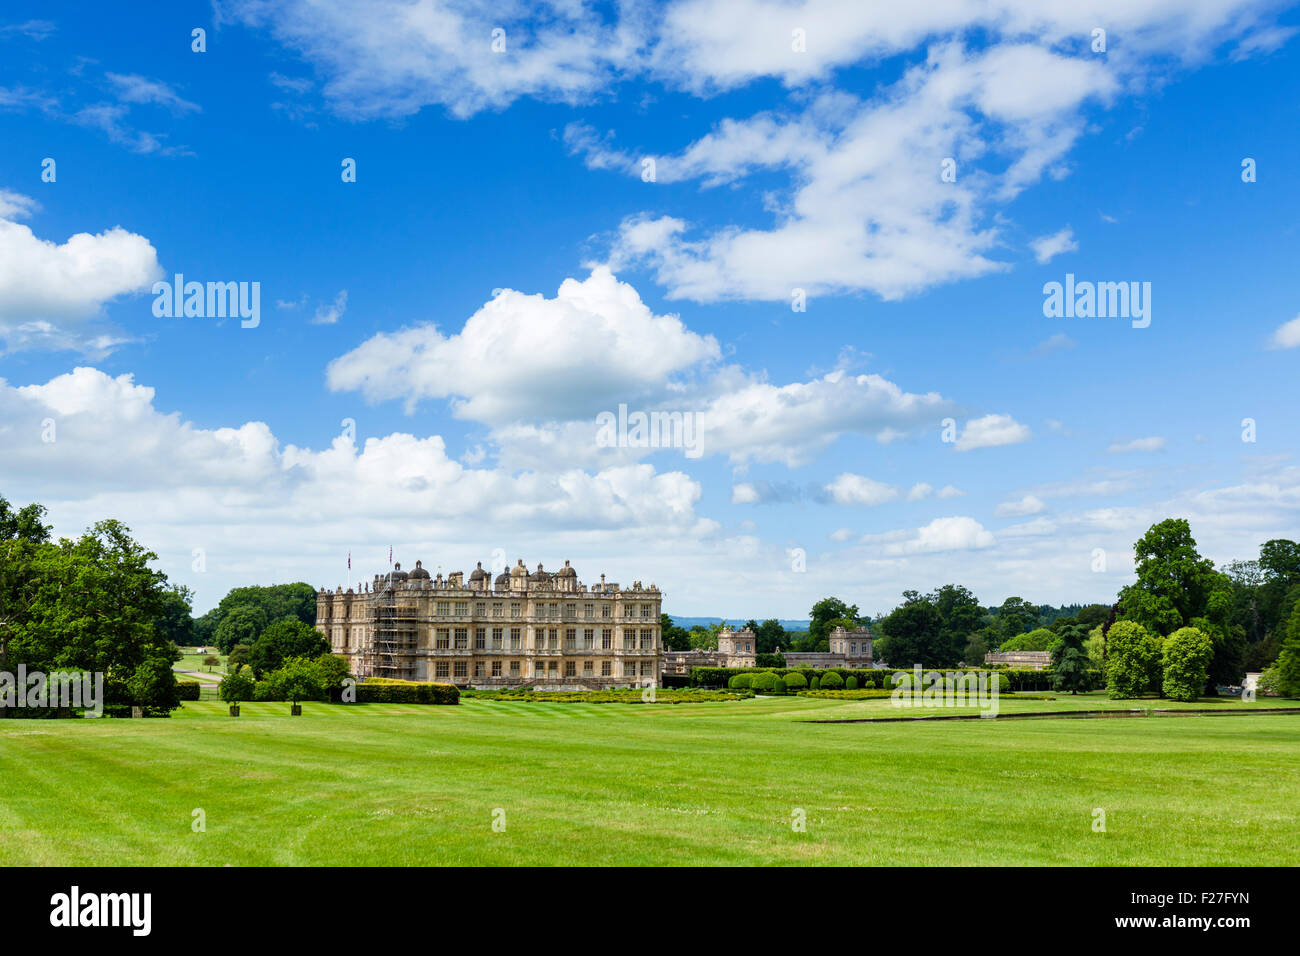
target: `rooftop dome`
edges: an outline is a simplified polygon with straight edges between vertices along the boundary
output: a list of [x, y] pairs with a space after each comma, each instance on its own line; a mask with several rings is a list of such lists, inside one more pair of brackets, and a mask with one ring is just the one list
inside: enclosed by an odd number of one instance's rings
[[536, 571], [528, 575], [528, 581], [536, 583], [551, 581], [551, 575], [543, 570], [542, 564], [539, 563]]
[[510, 578], [519, 577], [523, 577], [527, 576], [527, 571], [523, 564], [522, 559], [518, 559], [517, 565], [510, 570]]
[[482, 581], [486, 582], [489, 578], [488, 572], [483, 569], [481, 562], [478, 562], [475, 570], [471, 572], [469, 579], [471, 583]]
[[498, 590], [505, 590], [509, 588], [511, 577], [509, 573], [503, 572], [495, 579], [494, 587]]
[[393, 570], [384, 578], [392, 583], [397, 583], [406, 581], [409, 576], [407, 572], [402, 571], [400, 563], [396, 563]]
[[410, 578], [415, 579], [428, 579], [431, 577], [429, 572], [425, 569], [423, 569], [421, 560], [417, 560], [415, 568], [410, 574]]
[[564, 567], [557, 572], [557, 577], [572, 578], [577, 578], [576, 570], [571, 567], [569, 560], [566, 560]]

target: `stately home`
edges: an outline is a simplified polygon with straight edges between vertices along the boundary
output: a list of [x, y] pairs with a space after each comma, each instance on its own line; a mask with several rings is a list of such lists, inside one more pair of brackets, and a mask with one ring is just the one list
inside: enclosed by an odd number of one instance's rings
[[868, 628], [848, 630], [842, 626], [836, 626], [829, 635], [829, 652], [783, 652], [787, 667], [842, 668], [865, 668], [873, 666], [873, 636]]
[[600, 576], [600, 584], [584, 585], [568, 561], [557, 572], [527, 571], [522, 561], [493, 580], [481, 563], [465, 578], [463, 572], [432, 576], [418, 560], [412, 572], [402, 571], [400, 564], [358, 590], [318, 592], [317, 627], [331, 643], [333, 652], [347, 658], [355, 676], [444, 682], [483, 688], [517, 686], [595, 688], [646, 686], [659, 678], [662, 657], [661, 614], [662, 594], [654, 584], [644, 588], [639, 580], [626, 590]]
[[689, 675], [692, 667], [751, 667], [755, 665], [757, 649], [757, 639], [753, 631], [747, 628], [736, 631], [725, 629], [718, 634], [718, 650], [665, 651], [663, 655], [663, 673]]

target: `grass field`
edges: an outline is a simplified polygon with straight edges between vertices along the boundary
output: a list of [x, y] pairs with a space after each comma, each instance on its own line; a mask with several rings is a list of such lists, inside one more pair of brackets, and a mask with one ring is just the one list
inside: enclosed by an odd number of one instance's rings
[[[476, 701], [454, 706], [305, 704], [302, 718], [290, 718], [287, 704], [243, 704], [243, 717], [230, 719], [219, 702], [192, 702], [168, 720], [0, 720], [0, 865], [521, 864], [1300, 864], [1300, 714], [1117, 719], [815, 724], [802, 720], [896, 714], [886, 701], [845, 702], [792, 698], [760, 699], [672, 706]], [[1054, 701], [1002, 701], [1003, 710], [1131, 705], [1091, 695]], [[192, 810], [203, 809], [207, 832], [192, 833]], [[1105, 810], [1106, 832], [1093, 832], [1094, 808]], [[806, 833], [791, 828], [796, 808], [806, 815]], [[504, 813], [504, 831], [493, 831], [494, 810]]]

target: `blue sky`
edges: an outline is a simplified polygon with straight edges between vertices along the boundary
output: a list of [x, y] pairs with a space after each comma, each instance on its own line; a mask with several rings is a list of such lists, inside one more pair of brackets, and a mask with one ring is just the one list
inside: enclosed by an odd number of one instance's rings
[[[0, 36], [0, 494], [45, 503], [63, 535], [109, 514], [127, 521], [204, 610], [237, 584], [299, 579], [329, 586], [366, 577], [396, 557], [453, 570], [498, 560], [576, 564], [583, 579], [653, 580], [667, 591], [670, 614], [797, 617], [832, 592], [873, 613], [891, 608], [902, 589], [964, 583], [990, 604], [1016, 593], [1040, 602], [1107, 600], [1131, 577], [1131, 545], [1151, 521], [1182, 515], [1215, 560], [1252, 556], [1264, 539], [1300, 536], [1294, 381], [1300, 337], [1295, 266], [1300, 210], [1296, 9], [1244, 0], [1187, 4], [1196, 17], [1171, 16], [1159, 3], [1003, 4], [885, 13], [858, 5], [757, 3], [474, 8], [393, 1], [369, 4], [244, 3], [136, 5], [128, 15], [90, 4], [7, 4]], [[261, 323], [154, 316], [151, 285], [178, 272], [196, 280], [260, 282]], [[1153, 321], [1043, 317], [1044, 282], [1079, 280], [1150, 282]], [[698, 416], [703, 454], [599, 447], [595, 419], [619, 405]], [[357, 160], [357, 182], [340, 180], [344, 157]], [[192, 29], [206, 30], [206, 52], [191, 51]], [[946, 157], [956, 158], [956, 183], [940, 179]], [[806, 290], [807, 311], [791, 311], [793, 289]], [[1257, 181], [1242, 182], [1242, 159], [1257, 163]], [[505, 29], [506, 51], [490, 50], [495, 26]], [[41, 181], [44, 158], [56, 160], [56, 181]], [[946, 417], [962, 440], [942, 440]]]

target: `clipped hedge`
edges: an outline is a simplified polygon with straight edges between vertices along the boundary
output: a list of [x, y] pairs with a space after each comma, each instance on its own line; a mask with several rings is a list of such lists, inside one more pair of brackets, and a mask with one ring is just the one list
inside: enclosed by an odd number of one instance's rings
[[356, 703], [402, 703], [444, 705], [454, 705], [459, 703], [460, 691], [456, 686], [448, 684], [384, 681], [367, 680], [354, 686]]
[[752, 686], [752, 675], [748, 674], [737, 674], [732, 676], [728, 682], [728, 688], [733, 690], [742, 689], [750, 689]]
[[828, 690], [838, 690], [843, 688], [845, 683], [844, 679], [836, 671], [829, 671], [822, 676], [820, 684], [821, 689]]
[[196, 701], [200, 700], [201, 685], [197, 681], [177, 680], [178, 698], [182, 701]]

